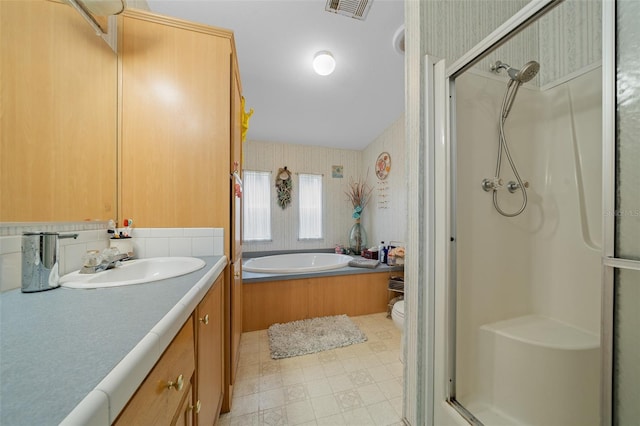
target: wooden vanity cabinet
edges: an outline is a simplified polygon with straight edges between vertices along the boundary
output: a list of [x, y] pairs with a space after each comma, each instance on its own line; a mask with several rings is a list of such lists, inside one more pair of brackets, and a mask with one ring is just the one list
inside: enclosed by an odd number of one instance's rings
[[216, 422], [222, 406], [224, 377], [223, 376], [224, 343], [223, 316], [224, 309], [223, 300], [224, 279], [220, 275], [196, 309], [196, 374], [195, 378], [196, 392], [196, 405], [199, 401], [199, 411], [196, 415], [196, 424], [211, 426]]
[[187, 398], [191, 388], [190, 384], [195, 370], [194, 334], [193, 320], [190, 316], [186, 322], [118, 417], [114, 423], [116, 425], [128, 426], [133, 424], [146, 425], [155, 425], [170, 424]]
[[204, 297], [115, 421], [114, 425], [213, 425], [217, 420], [221, 409], [224, 392], [224, 378], [223, 374], [224, 358], [224, 304], [224, 279], [222, 273]]
[[197, 414], [195, 409], [197, 406], [193, 399], [193, 387], [191, 383], [187, 394], [176, 415], [176, 417], [172, 423], [172, 426], [194, 426], [194, 414]]

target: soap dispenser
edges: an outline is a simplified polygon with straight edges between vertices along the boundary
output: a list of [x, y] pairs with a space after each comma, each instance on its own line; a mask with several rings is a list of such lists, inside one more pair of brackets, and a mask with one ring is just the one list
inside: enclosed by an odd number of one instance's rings
[[61, 234], [54, 232], [24, 232], [22, 238], [22, 284], [21, 291], [24, 293], [37, 292], [49, 290], [59, 287], [59, 269], [58, 265], [59, 251], [59, 238], [77, 238], [79, 234]]

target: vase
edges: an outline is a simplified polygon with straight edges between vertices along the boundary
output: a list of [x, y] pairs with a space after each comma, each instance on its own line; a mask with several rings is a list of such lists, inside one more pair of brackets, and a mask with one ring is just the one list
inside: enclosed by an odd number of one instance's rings
[[355, 254], [360, 255], [362, 251], [367, 248], [367, 236], [364, 228], [361, 224], [358, 218], [355, 223], [352, 227], [349, 233], [349, 247]]

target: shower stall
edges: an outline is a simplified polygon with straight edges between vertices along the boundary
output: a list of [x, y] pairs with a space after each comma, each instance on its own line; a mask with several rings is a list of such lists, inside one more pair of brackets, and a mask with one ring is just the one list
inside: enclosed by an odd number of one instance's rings
[[455, 268], [452, 274], [455, 278], [455, 401], [460, 409], [486, 425], [599, 425], [601, 234], [601, 67], [586, 67], [567, 80], [544, 87], [545, 69], [553, 67], [553, 63], [540, 58], [540, 78], [523, 85], [515, 96], [520, 81], [510, 76], [500, 80], [480, 72], [467, 71], [455, 79], [456, 148], [455, 169]]
[[[436, 199], [436, 226], [447, 226], [444, 245], [447, 256], [439, 266], [447, 268], [441, 283], [436, 275], [434, 299], [444, 301], [442, 342], [446, 347], [442, 358], [435, 357], [435, 370], [443, 366], [444, 397], [449, 408], [472, 424], [505, 425], [583, 426], [600, 424], [602, 235], [602, 63], [599, 2], [584, 1], [547, 2], [528, 20], [523, 18], [516, 31], [503, 26], [504, 39], [488, 48], [475, 50], [446, 69], [450, 148], [442, 153], [449, 168], [443, 173], [449, 183], [442, 199], [448, 206], [439, 217]], [[441, 417], [434, 424], [446, 424]]]
[[[405, 268], [411, 294], [407, 297], [404, 412], [410, 424], [443, 425], [636, 425], [640, 416], [640, 166], [640, 75], [638, 64], [640, 2], [620, 0], [436, 1], [407, 3], [407, 148], [408, 188], [417, 196], [408, 198], [408, 256]], [[471, 37], [477, 43], [457, 52], [452, 49]]]

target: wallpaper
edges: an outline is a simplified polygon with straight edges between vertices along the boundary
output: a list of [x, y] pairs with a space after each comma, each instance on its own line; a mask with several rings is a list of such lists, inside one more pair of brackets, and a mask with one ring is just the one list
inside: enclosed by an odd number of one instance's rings
[[541, 65], [540, 76], [540, 85], [544, 86], [566, 78], [571, 75], [589, 66], [600, 62], [602, 55], [602, 31], [601, 2], [593, 0], [567, 0], [550, 12], [539, 21], [539, 60]]
[[[490, 64], [499, 60], [517, 68], [532, 60], [538, 61], [541, 66], [540, 74], [531, 82], [542, 87], [561, 81], [591, 65], [599, 63], [601, 59], [601, 0], [566, 0], [535, 23], [524, 30], [481, 60], [474, 66], [475, 70], [490, 73]], [[429, 54], [447, 59], [449, 64], [453, 63], [516, 13], [530, 1], [526, 0], [490, 1], [467, 0], [445, 1], [426, 1], [427, 15], [426, 34], [423, 35]]]
[[[362, 175], [360, 151], [328, 148], [313, 146], [265, 142], [246, 141], [244, 148], [244, 170], [271, 171], [274, 180], [271, 209], [272, 241], [266, 242], [244, 242], [243, 252], [281, 250], [295, 250], [325, 248], [331, 248], [338, 244], [347, 244], [349, 230], [354, 222], [351, 216], [352, 208], [344, 192], [350, 177], [356, 178]], [[325, 198], [324, 235], [323, 240], [298, 240], [298, 173], [322, 174]], [[278, 169], [286, 167], [293, 173], [293, 195], [291, 204], [283, 209], [276, 203], [275, 179]], [[343, 178], [332, 177], [333, 166], [341, 166]]]
[[[245, 242], [242, 247], [244, 252], [259, 251], [315, 249], [320, 248], [332, 248], [337, 244], [348, 245], [348, 234], [354, 222], [351, 205], [345, 193], [351, 179], [365, 179], [373, 189], [370, 200], [362, 215], [362, 222], [368, 237], [368, 246], [378, 245], [382, 241], [403, 241], [406, 237], [406, 180], [404, 158], [404, 114], [390, 126], [363, 151], [347, 150], [312, 146], [249, 141], [244, 146], [245, 170], [271, 171], [274, 177], [278, 169], [287, 166], [294, 176], [293, 202], [284, 210], [277, 205], [274, 190], [272, 194], [272, 242]], [[325, 201], [324, 236], [322, 240], [298, 240], [297, 173], [314, 173], [323, 174]], [[381, 152], [387, 152], [391, 158], [391, 168], [386, 180], [377, 179], [375, 172], [375, 162]], [[334, 176], [334, 166], [339, 166], [343, 177]]]
[[[384, 240], [388, 245], [389, 241], [406, 242], [407, 225], [406, 221], [407, 213], [407, 201], [405, 155], [405, 120], [403, 114], [362, 152], [363, 171], [369, 171], [370, 181], [374, 187], [370, 204], [367, 208], [366, 221], [371, 243], [378, 244]], [[375, 165], [379, 155], [384, 152], [389, 153], [391, 168], [385, 179], [378, 179], [375, 172]]]

